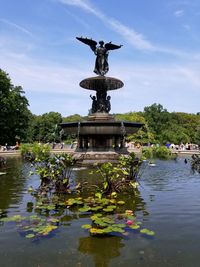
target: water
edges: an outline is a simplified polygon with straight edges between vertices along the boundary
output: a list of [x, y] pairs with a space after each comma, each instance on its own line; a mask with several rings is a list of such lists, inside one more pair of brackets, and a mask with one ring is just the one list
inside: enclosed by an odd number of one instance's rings
[[[81, 225], [91, 222], [87, 216], [81, 216], [77, 213], [72, 213], [68, 211], [64, 211], [62, 225], [52, 234], [48, 237], [35, 241], [25, 238], [22, 232], [20, 232], [15, 223], [1, 223], [0, 230], [0, 266], [5, 267], [43, 267], [66, 266], [75, 267], [86, 266], [107, 267], [122, 266], [163, 267], [167, 266], [190, 267], [199, 267], [200, 263], [200, 255], [199, 251], [200, 243], [200, 174], [192, 173], [190, 169], [190, 165], [184, 163], [184, 159], [180, 158], [176, 161], [156, 161], [156, 167], [147, 166], [143, 166], [139, 190], [136, 198], [131, 195], [124, 195], [120, 198], [125, 199], [127, 207], [136, 211], [137, 218], [143, 223], [143, 226], [156, 232], [154, 237], [145, 237], [136, 233], [132, 233], [127, 237], [116, 236], [106, 237], [91, 237], [88, 232], [82, 229]], [[26, 192], [30, 185], [36, 187], [40, 184], [36, 176], [27, 177], [31, 166], [24, 163], [18, 158], [10, 158], [7, 163], [7, 174], [0, 177], [0, 209], [9, 216], [16, 214], [30, 215], [35, 214], [30, 205], [34, 200], [32, 196]], [[90, 189], [93, 177], [89, 176], [87, 169], [76, 169], [74, 171], [74, 178], [76, 182], [88, 180], [88, 188]]]

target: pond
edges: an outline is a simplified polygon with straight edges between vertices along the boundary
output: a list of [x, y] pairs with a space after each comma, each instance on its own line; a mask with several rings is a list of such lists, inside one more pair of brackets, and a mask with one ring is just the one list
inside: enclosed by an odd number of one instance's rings
[[[156, 166], [148, 166], [145, 162], [142, 167], [140, 182], [137, 195], [123, 194], [120, 198], [125, 201], [126, 208], [132, 210], [143, 226], [155, 232], [155, 236], [140, 235], [137, 230], [131, 231], [126, 235], [117, 234], [110, 236], [91, 236], [86, 229], [80, 228], [84, 224], [92, 223], [87, 214], [81, 216], [76, 210], [65, 209], [60, 211], [63, 220], [53, 232], [43, 238], [34, 239], [25, 237], [25, 233], [16, 222], [0, 222], [0, 265], [6, 267], [22, 267], [33, 266], [37, 267], [92, 266], [100, 267], [115, 266], [134, 266], [163, 267], [168, 266], [199, 267], [200, 255], [199, 251], [200, 243], [200, 174], [191, 172], [190, 164], [185, 164], [184, 158], [179, 158], [175, 161], [156, 161]], [[36, 175], [29, 176], [30, 164], [24, 162], [18, 157], [7, 159], [6, 174], [0, 176], [0, 207], [1, 217], [9, 217], [14, 215], [31, 216], [39, 213], [33, 207], [35, 198], [27, 192], [29, 187], [38, 188], [39, 180]], [[88, 182], [88, 192], [93, 181], [96, 177], [89, 174], [89, 170], [82, 168], [75, 168], [73, 172], [73, 178], [76, 183], [84, 181]], [[40, 215], [47, 219], [52, 216], [49, 211]]]

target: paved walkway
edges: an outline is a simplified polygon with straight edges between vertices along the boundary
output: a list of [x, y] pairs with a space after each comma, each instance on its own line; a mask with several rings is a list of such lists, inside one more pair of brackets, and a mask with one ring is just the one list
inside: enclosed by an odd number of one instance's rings
[[[172, 153], [178, 153], [178, 155], [186, 155], [199, 154], [200, 156], [200, 150], [172, 150]], [[20, 150], [9, 150], [7, 151], [0, 151], [0, 156], [20, 156]], [[78, 153], [73, 149], [67, 148], [61, 149], [57, 148], [59, 149], [52, 149], [51, 152], [54, 153], [71, 153], [69, 154]], [[134, 152], [136, 154], [141, 154], [141, 149], [133, 148], [129, 148], [128, 151], [130, 152]], [[103, 151], [99, 152], [91, 151], [88, 153], [105, 153], [110, 151], [102, 152]], [[81, 153], [83, 153], [82, 151]], [[86, 151], [85, 152], [86, 154]]]

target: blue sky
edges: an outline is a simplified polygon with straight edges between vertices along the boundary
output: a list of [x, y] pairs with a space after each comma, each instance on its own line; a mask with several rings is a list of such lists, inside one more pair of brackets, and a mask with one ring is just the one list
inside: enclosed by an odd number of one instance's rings
[[110, 51], [109, 58], [109, 65], [110, 69], [107, 75], [121, 79], [124, 83], [124, 88], [110, 92], [112, 100], [112, 113], [122, 113], [132, 111], [142, 111], [144, 107], [155, 103], [159, 103], [170, 112], [175, 111], [193, 113], [200, 112], [200, 0], [192, 0], [91, 0], [0, 0], [0, 68], [4, 70], [9, 74], [14, 85], [21, 85], [24, 90], [29, 101], [31, 111], [37, 115], [52, 111], [60, 112], [64, 116], [78, 113], [86, 116], [91, 106], [91, 100], [89, 96], [92, 92], [79, 87], [79, 82], [87, 77], [96, 76], [93, 72], [95, 56], [90, 48], [75, 39], [76, 36], [84, 36], [98, 41], [102, 40], [124, 45], [118, 50]]

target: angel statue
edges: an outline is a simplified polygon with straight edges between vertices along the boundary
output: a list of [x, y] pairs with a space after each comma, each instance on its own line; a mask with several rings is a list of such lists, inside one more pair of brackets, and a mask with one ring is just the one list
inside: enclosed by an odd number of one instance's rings
[[116, 45], [111, 43], [111, 42], [105, 44], [105, 46], [103, 41], [99, 41], [99, 46], [97, 46], [97, 42], [94, 40], [86, 38], [78, 37], [75, 38], [77, 39], [85, 44], [89, 45], [92, 50], [96, 56], [96, 59], [94, 72], [98, 75], [104, 76], [108, 71], [109, 70], [108, 59], [108, 52], [109, 50], [113, 50], [121, 48], [122, 45]]

